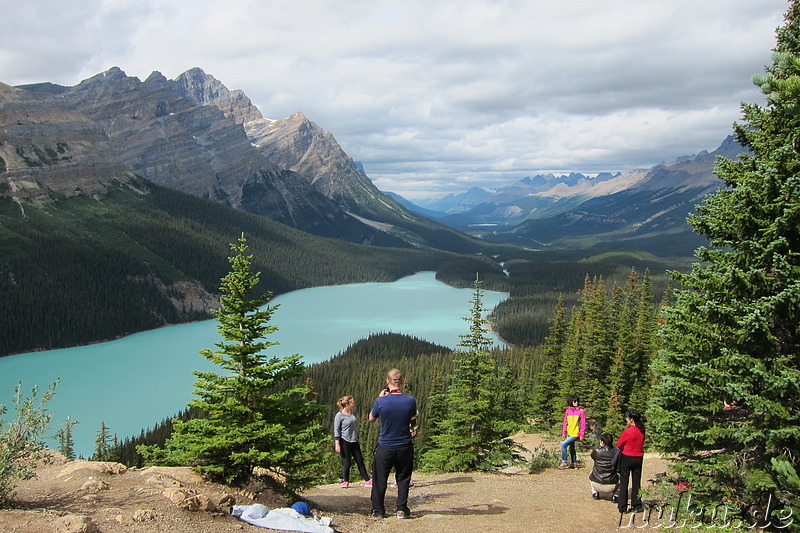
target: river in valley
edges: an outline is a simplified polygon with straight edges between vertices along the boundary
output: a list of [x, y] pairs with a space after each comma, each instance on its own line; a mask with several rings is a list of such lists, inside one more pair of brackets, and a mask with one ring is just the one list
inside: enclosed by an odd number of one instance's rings
[[[197, 353], [203, 348], [215, 349], [214, 343], [221, 341], [215, 320], [166, 327], [131, 335], [117, 340], [80, 347], [14, 355], [0, 358], [0, 402], [10, 410], [2, 418], [8, 422], [15, 414], [12, 401], [16, 382], [23, 381], [23, 397], [36, 384], [41, 390], [60, 378], [54, 398], [46, 405], [52, 417], [47, 443], [56, 446], [51, 438], [68, 417], [79, 422], [73, 429], [76, 453], [87, 457], [92, 454], [101, 421], [121, 440], [176, 414], [191, 400], [195, 379], [194, 370], [219, 370]], [[322, 362], [345, 350], [352, 343], [376, 333], [402, 333], [454, 348], [470, 327], [463, 317], [469, 316], [474, 289], [456, 289], [436, 280], [434, 272], [422, 272], [391, 283], [371, 283], [321, 287], [299, 290], [276, 297], [269, 305], [279, 305], [270, 323], [280, 328], [267, 339], [280, 343], [263, 352], [269, 356], [301, 355], [305, 364]], [[484, 291], [483, 306], [490, 310], [508, 296], [502, 293]]]

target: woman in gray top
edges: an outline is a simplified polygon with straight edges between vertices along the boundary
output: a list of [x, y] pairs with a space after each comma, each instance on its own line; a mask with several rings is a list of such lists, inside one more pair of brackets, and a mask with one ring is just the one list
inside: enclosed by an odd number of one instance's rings
[[359, 471], [365, 482], [365, 487], [372, 487], [372, 482], [365, 466], [362, 452], [358, 440], [358, 429], [357, 420], [353, 412], [356, 403], [352, 396], [344, 396], [338, 400], [337, 404], [340, 410], [335, 416], [333, 429], [334, 435], [334, 444], [336, 453], [340, 453], [342, 460], [342, 488], [349, 488], [349, 475], [351, 463], [351, 459], [355, 459]]

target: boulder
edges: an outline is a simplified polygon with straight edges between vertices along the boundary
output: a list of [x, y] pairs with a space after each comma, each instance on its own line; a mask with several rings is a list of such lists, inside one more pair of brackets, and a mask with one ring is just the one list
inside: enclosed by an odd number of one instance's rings
[[102, 474], [115, 475], [123, 474], [127, 471], [127, 467], [121, 463], [111, 462], [102, 462], [81, 460], [77, 460], [66, 464], [59, 472], [58, 477], [68, 476], [80, 470], [91, 470]]
[[90, 517], [81, 515], [69, 514], [56, 518], [52, 523], [52, 531], [60, 533], [102, 533], [98, 526], [94, 522]]
[[90, 492], [98, 492], [110, 489], [110, 485], [104, 481], [100, 480], [88, 479], [80, 488], [80, 490]]
[[158, 516], [155, 510], [149, 509], [140, 509], [133, 513], [132, 518], [133, 522], [145, 522], [155, 520]]
[[187, 499], [178, 506], [191, 511], [202, 511], [211, 513], [220, 512], [220, 508], [212, 499], [205, 495], [201, 494], [197, 494]]
[[163, 495], [168, 499], [180, 507], [181, 507], [184, 501], [190, 498], [196, 494], [196, 491], [191, 489], [170, 487], [163, 491]]

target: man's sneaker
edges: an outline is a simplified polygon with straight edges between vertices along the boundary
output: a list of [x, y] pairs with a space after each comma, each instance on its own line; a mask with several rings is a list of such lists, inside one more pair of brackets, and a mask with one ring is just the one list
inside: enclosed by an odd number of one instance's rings
[[568, 464], [565, 462], [563, 462], [556, 468], [561, 469], [566, 469], [568, 468]]
[[411, 516], [408, 515], [410, 514], [405, 512], [400, 510], [401, 511], [397, 511], [397, 518], [400, 519], [407, 519]]
[[373, 485], [373, 484], [372, 480], [369, 480], [364, 483], [364, 487], [372, 487]]
[[377, 510], [372, 509], [370, 516], [373, 518], [385, 518], [385, 513]]
[[346, 481], [343, 481], [341, 485], [342, 488], [348, 488], [350, 484]]
[[600, 498], [599, 493], [593, 492], [592, 494], [592, 498], [595, 500], [599, 500]]

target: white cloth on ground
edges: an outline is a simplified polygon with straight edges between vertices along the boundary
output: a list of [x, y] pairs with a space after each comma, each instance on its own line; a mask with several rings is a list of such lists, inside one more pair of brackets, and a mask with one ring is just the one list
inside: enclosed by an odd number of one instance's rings
[[239, 505], [233, 506], [231, 514], [239, 519], [255, 526], [277, 530], [292, 531], [297, 531], [305, 533], [334, 533], [333, 529], [329, 526], [331, 519], [326, 517], [319, 519], [312, 517], [305, 517], [292, 508], [281, 508], [270, 510], [262, 504], [255, 504], [251, 505]]

